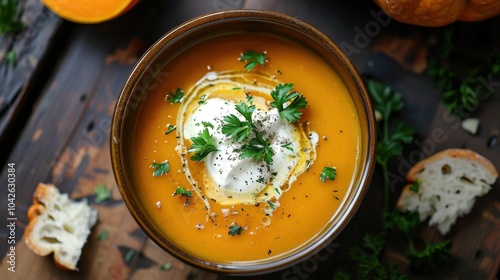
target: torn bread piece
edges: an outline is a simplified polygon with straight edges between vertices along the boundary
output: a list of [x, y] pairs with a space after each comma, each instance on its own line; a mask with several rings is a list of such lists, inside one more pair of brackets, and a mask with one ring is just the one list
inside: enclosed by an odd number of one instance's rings
[[[440, 152], [416, 164], [407, 174], [407, 180], [410, 184], [404, 188], [398, 202], [397, 207], [406, 211], [419, 212], [421, 222], [430, 217], [429, 225], [436, 225], [440, 233], [444, 235], [448, 233], [451, 227], [458, 218], [470, 212], [474, 204], [476, 198], [487, 193], [499, 175], [493, 164], [487, 159], [473, 151], [461, 149], [449, 149]], [[410, 189], [412, 183], [418, 182], [418, 190], [414, 188]]]
[[37, 188], [34, 194], [34, 204], [28, 209], [28, 215], [30, 222], [25, 232], [24, 237], [27, 246], [38, 255], [46, 256], [53, 252], [56, 265], [61, 268], [69, 270], [78, 270], [76, 266], [87, 238], [91, 231], [97, 220], [97, 210], [92, 208], [88, 205], [86, 200], [78, 201], [74, 201], [69, 198], [67, 194], [60, 194], [59, 190], [53, 185], [40, 183]]

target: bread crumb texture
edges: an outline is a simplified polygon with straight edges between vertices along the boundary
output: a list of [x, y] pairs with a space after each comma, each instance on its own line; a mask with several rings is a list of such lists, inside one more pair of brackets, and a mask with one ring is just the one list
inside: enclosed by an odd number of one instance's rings
[[40, 183], [37, 188], [34, 194], [34, 204], [28, 209], [28, 215], [30, 222], [25, 232], [24, 237], [27, 246], [38, 255], [46, 256], [54, 252], [54, 259], [58, 267], [70, 270], [78, 270], [76, 266], [81, 254], [82, 249], [93, 226], [97, 220], [97, 210], [90, 207], [85, 199], [78, 201], [71, 200], [67, 194], [61, 194], [57, 188], [53, 185]]
[[397, 205], [400, 209], [413, 212], [418, 211], [422, 222], [430, 217], [428, 225], [436, 225], [440, 233], [444, 235], [448, 233], [451, 227], [458, 218], [470, 212], [475, 202], [475, 198], [484, 195], [488, 192], [498, 176], [498, 172], [490, 161], [473, 151], [461, 149], [449, 149], [438, 153], [418, 163], [409, 172], [406, 180], [410, 183], [418, 181], [419, 185], [418, 191], [410, 190], [411, 184], [404, 188]]

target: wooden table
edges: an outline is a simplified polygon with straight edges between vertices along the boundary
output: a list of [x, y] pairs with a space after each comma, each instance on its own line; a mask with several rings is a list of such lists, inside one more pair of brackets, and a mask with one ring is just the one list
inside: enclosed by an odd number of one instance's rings
[[[111, 169], [109, 150], [109, 131], [112, 113], [120, 90], [135, 63], [148, 46], [173, 27], [195, 16], [222, 9], [243, 8], [268, 9], [294, 16], [316, 27], [341, 46], [350, 46], [349, 56], [361, 74], [377, 78], [404, 94], [405, 108], [397, 117], [417, 129], [417, 141], [410, 145], [401, 159], [390, 163], [394, 174], [405, 177], [405, 160], [411, 163], [413, 151], [433, 152], [452, 147], [470, 148], [486, 156], [500, 168], [500, 144], [489, 148], [486, 141], [500, 131], [500, 84], [498, 75], [490, 81], [491, 93], [472, 114], [482, 122], [479, 131], [475, 136], [461, 129], [458, 120], [450, 117], [440, 99], [441, 92], [435, 88], [425, 74], [427, 53], [432, 42], [426, 40], [433, 29], [377, 20], [380, 9], [369, 1], [346, 1], [334, 5], [326, 1], [254, 1], [250, 0], [178, 1], [143, 0], [134, 9], [117, 19], [97, 25], [81, 25], [62, 20], [43, 7], [37, 0], [27, 0], [23, 16], [27, 27], [20, 35], [0, 37], [0, 59], [12, 47], [17, 54], [15, 66], [0, 60], [0, 165], [0, 221], [7, 225], [7, 164], [15, 164], [16, 184], [15, 273], [8, 271], [9, 231], [6, 226], [0, 226], [0, 279], [233, 279], [196, 269], [180, 262], [161, 250], [143, 233], [128, 212], [120, 197]], [[93, 229], [80, 261], [78, 272], [62, 272], [55, 267], [50, 257], [40, 257], [28, 250], [21, 236], [28, 222], [27, 209], [32, 203], [33, 192], [39, 182], [52, 183], [75, 199], [86, 198], [99, 210], [99, 222]], [[453, 240], [451, 263], [428, 278], [443, 279], [495, 279], [500, 262], [500, 184], [498, 180], [488, 195], [478, 199], [472, 212], [459, 220], [447, 237]], [[337, 269], [355, 272], [354, 264], [348, 260], [348, 247], [359, 243], [364, 232], [377, 232], [380, 227], [381, 200], [382, 194], [380, 170], [377, 169], [364, 201], [351, 223], [332, 245], [326, 259], [313, 258], [294, 267], [268, 275], [256, 276], [252, 279], [330, 279]], [[466, 50], [464, 68], [472, 67], [473, 59], [500, 46], [499, 17], [482, 23], [457, 25], [455, 42]], [[423, 278], [407, 270], [398, 236], [392, 236], [382, 258], [396, 261], [410, 278]], [[101, 183], [112, 190], [112, 201], [96, 205], [94, 190]], [[443, 239], [433, 228], [422, 227], [422, 233], [430, 242]], [[431, 141], [436, 129], [444, 132], [448, 140], [439, 143]], [[391, 194], [392, 202], [397, 198], [403, 182], [395, 182]], [[363, 42], [358, 34], [378, 22], [379, 27], [371, 30]], [[96, 238], [105, 230], [110, 236], [102, 241]], [[159, 268], [167, 262], [173, 266], [167, 271]]]

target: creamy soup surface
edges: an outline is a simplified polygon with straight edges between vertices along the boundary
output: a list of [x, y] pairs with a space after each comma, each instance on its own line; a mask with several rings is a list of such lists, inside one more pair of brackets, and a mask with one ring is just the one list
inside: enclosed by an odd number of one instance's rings
[[[359, 161], [360, 137], [359, 117], [347, 89], [337, 73], [311, 51], [286, 39], [261, 34], [245, 33], [227, 35], [210, 39], [187, 49], [165, 66], [140, 109], [133, 140], [133, 177], [142, 202], [158, 226], [173, 240], [192, 253], [206, 259], [225, 262], [262, 260], [276, 257], [302, 245], [315, 236], [333, 217], [351, 185]], [[270, 105], [274, 100], [269, 93], [287, 84], [307, 101], [307, 108], [301, 108], [298, 120], [292, 123], [283, 118], [279, 110]], [[248, 126], [247, 137], [238, 141], [224, 134], [222, 129], [231, 115], [237, 117], [243, 128], [248, 120], [235, 108], [243, 106], [253, 112], [250, 118], [255, 127]], [[194, 139], [204, 133], [211, 137], [209, 143], [216, 148], [203, 158], [195, 158]], [[244, 67], [248, 62], [239, 59], [243, 53], [250, 50], [266, 55], [264, 66], [258, 64], [248, 72]], [[267, 142], [273, 158], [242, 156], [242, 150], [249, 149], [257, 154], [264, 147], [249, 141], [258, 135]], [[336, 179], [320, 178], [325, 166], [336, 170]], [[169, 172], [160, 171], [167, 163]], [[283, 110], [292, 103], [288, 102], [283, 105]]]

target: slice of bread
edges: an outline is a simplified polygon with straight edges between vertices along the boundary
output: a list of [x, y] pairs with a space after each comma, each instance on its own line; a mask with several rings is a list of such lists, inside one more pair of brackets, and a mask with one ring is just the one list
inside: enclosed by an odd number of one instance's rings
[[34, 194], [34, 204], [28, 209], [28, 215], [30, 222], [25, 232], [24, 237], [27, 246], [37, 254], [42, 256], [46, 256], [53, 252], [56, 265], [61, 268], [69, 270], [77, 270], [76, 265], [80, 257], [83, 248], [91, 229], [97, 220], [97, 210], [92, 208], [88, 205], [86, 200], [78, 201], [74, 201], [69, 198], [67, 194], [60, 194], [59, 190], [53, 185], [40, 183], [37, 188]]
[[[404, 188], [398, 202], [397, 208], [408, 211], [417, 211], [422, 222], [430, 216], [429, 225], [436, 225], [441, 234], [446, 235], [458, 218], [470, 212], [474, 204], [476, 198], [487, 193], [499, 175], [493, 164], [487, 159], [473, 151], [461, 149], [449, 149], [440, 152], [416, 164], [407, 174], [407, 180], [410, 184]], [[418, 191], [410, 190], [411, 183], [419, 181]]]

